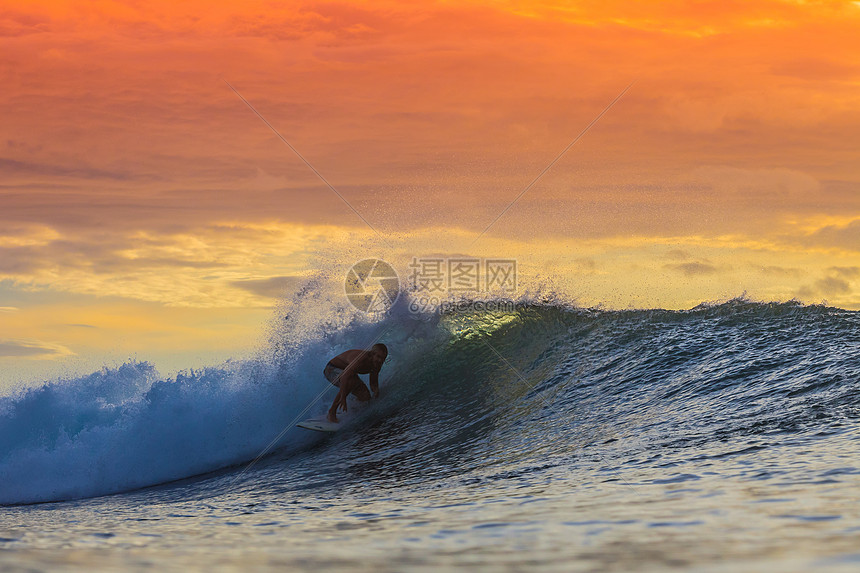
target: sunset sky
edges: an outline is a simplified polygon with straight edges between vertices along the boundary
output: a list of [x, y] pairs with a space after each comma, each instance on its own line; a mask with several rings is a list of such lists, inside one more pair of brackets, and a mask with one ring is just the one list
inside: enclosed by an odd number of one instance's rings
[[[355, 260], [378, 256], [403, 269], [412, 256], [449, 254], [518, 259], [521, 291], [555, 291], [584, 306], [684, 308], [745, 295], [756, 301], [790, 300], [860, 308], [860, 2], [767, 1], [393, 2], [34, 1], [2, 0], [0, 15], [0, 385], [135, 358], [172, 368], [194, 367], [251, 351], [259, 344], [277, 301], [312, 275], [338, 283]], [[630, 83], [630, 90], [476, 243], [477, 236]], [[371, 230], [239, 99], [228, 81], [380, 232]]]

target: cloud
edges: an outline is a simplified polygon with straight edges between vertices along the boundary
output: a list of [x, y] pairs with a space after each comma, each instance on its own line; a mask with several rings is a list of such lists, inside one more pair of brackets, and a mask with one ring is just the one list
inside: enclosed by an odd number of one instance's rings
[[839, 267], [835, 266], [828, 269], [828, 270], [841, 276], [848, 279], [856, 277], [860, 274], [860, 267], [855, 266], [847, 267]]
[[64, 346], [57, 344], [47, 343], [35, 340], [11, 339], [0, 339], [0, 359], [5, 358], [21, 358], [44, 359], [52, 359], [75, 355], [76, 354]]
[[132, 173], [120, 171], [113, 171], [83, 166], [70, 167], [59, 165], [14, 160], [0, 157], [0, 170], [7, 176], [41, 176], [64, 177], [87, 179], [129, 180], [133, 177]]
[[772, 276], [789, 277], [796, 278], [806, 274], [804, 270], [798, 268], [788, 267], [784, 267], [776, 265], [769, 265], [759, 266], [753, 265], [753, 267], [759, 270], [763, 274]]
[[821, 227], [801, 239], [802, 243], [815, 246], [836, 247], [854, 251], [860, 250], [860, 219], [856, 219], [846, 224], [832, 224]]
[[326, 42], [327, 46], [378, 37], [383, 29], [397, 29], [398, 19], [377, 9], [365, 9], [354, 5], [330, 3], [316, 6], [313, 10], [306, 8], [298, 10], [293, 8], [279, 9], [276, 5], [264, 12], [241, 14], [232, 17], [227, 32], [238, 37], [260, 37], [275, 41], [300, 40], [311, 35], [319, 35], [321, 40]]
[[231, 222], [175, 233], [154, 233], [130, 230], [125, 233], [113, 230], [95, 229], [86, 234], [63, 234], [60, 239], [19, 247], [0, 248], [0, 279], [12, 279], [19, 290], [38, 291], [48, 289], [60, 292], [117, 297], [163, 303], [172, 306], [198, 306], [259, 307], [259, 296], [276, 298], [297, 281], [310, 265], [320, 265], [319, 252], [357, 244], [374, 244], [367, 230], [358, 235], [350, 231], [331, 226], [309, 226], [280, 223], [260, 224]]
[[187, 238], [163, 238], [156, 241], [147, 241], [114, 232], [107, 241], [108, 234], [102, 233], [95, 236], [83, 236], [52, 240], [42, 244], [31, 244], [24, 246], [0, 247], [0, 275], [24, 276], [48, 269], [84, 269], [100, 274], [117, 274], [131, 271], [138, 272], [149, 270], [190, 269], [208, 269], [223, 268], [229, 264], [218, 260], [204, 248], [202, 240], [195, 248], [189, 248]]
[[231, 285], [260, 296], [272, 298], [282, 298], [287, 290], [297, 285], [302, 279], [302, 277], [296, 276], [276, 276], [263, 279], [249, 279], [233, 281]]
[[0, 276], [5, 275], [19, 275], [31, 273], [41, 267], [38, 261], [34, 259], [33, 255], [36, 250], [32, 247], [18, 247], [6, 248], [0, 247]]
[[44, 225], [25, 224], [0, 221], [0, 248], [7, 247], [13, 247], [43, 245], [60, 238], [60, 234], [56, 230]]
[[[855, 56], [852, 42], [827, 47], [796, 38], [811, 17], [833, 17], [827, 7], [782, 2], [714, 3], [575, 3], [448, 3], [248, 2], [229, 7], [200, 2], [88, 3], [85, 12], [44, 1], [24, 2], [14, 22], [51, 22], [51, 34], [34, 34], [8, 53], [7, 114], [9, 136], [0, 168], [21, 181], [20, 194], [5, 196], [3, 218], [40, 221], [64, 227], [195, 225], [236, 214], [257, 222], [273, 216], [305, 222], [354, 222], [306, 168], [215, 78], [206, 62], [219, 61], [225, 76], [356, 206], [387, 182], [399, 196], [392, 207], [375, 201], [372, 223], [384, 229], [392, 214], [412, 210], [390, 227], [404, 229], [453, 198], [464, 221], [492, 219], [497, 190], [522, 188], [625, 85], [617, 80], [635, 68], [652, 82], [640, 82], [524, 199], [540, 199], [561, 176], [610, 180], [607, 192], [557, 185], [567, 199], [558, 221], [545, 215], [553, 206], [537, 202], [543, 213], [513, 227], [544, 233], [619, 234], [632, 225], [635, 231], [676, 234], [712, 231], [719, 222], [744, 216], [736, 203], [769, 202], [756, 195], [814, 189], [815, 181], [801, 171], [806, 165], [846, 164], [845, 143], [857, 131], [856, 106], [819, 84], [776, 89], [768, 71], [797, 58], [787, 46], [812, 45], [816, 64]], [[702, 192], [690, 186], [672, 196], [661, 190], [667, 175], [710, 160], [734, 166], [703, 172], [721, 213], [701, 213]], [[814, 146], [783, 137], [798, 116], [811, 113], [815, 120], [833, 116]], [[35, 182], [78, 182], [78, 194], [23, 189]], [[721, 133], [704, 139], [677, 132], [680, 124], [715, 124]], [[281, 191], [249, 189], [259, 169], [284, 182]], [[719, 49], [699, 38], [704, 29], [730, 31], [734, 42]], [[748, 165], [798, 165], [798, 170], [748, 169]], [[748, 215], [747, 228], [762, 228], [761, 213]], [[769, 32], [777, 19], [792, 24], [778, 33]], [[638, 189], [623, 189], [620, 179], [640, 181]], [[846, 17], [837, 29], [856, 29], [856, 21]]]
[[19, 12], [4, 9], [0, 14], [0, 37], [15, 37], [38, 33], [46, 31], [49, 23], [49, 19], [41, 15], [31, 13]]
[[837, 277], [831, 277], [825, 277], [816, 281], [815, 285], [818, 291], [827, 296], [834, 296], [844, 294], [851, 292], [850, 284], [846, 281]]
[[7, 306], [3, 306], [5, 307], [0, 307], [0, 313], [7, 313], [16, 312], [20, 310], [19, 308], [15, 307]]
[[584, 272], [593, 272], [597, 270], [598, 266], [596, 262], [593, 258], [587, 257], [579, 257], [574, 260], [577, 270]]
[[[813, 298], [817, 296], [836, 297], [849, 294], [853, 291], [848, 280], [831, 274], [816, 280], [814, 284], [802, 286], [798, 292], [798, 296], [805, 298]], [[830, 267], [830, 271], [843, 276], [853, 277], [860, 274], [860, 269], [853, 267]]]
[[804, 58], [778, 63], [772, 67], [773, 74], [815, 81], [840, 80], [849, 80], [857, 77], [860, 68], [855, 64], [837, 62], [820, 58]]
[[664, 254], [665, 258], [673, 260], [686, 260], [692, 258], [692, 255], [688, 252], [684, 250], [680, 249], [673, 249]]
[[677, 264], [665, 265], [663, 267], [680, 272], [689, 277], [709, 275], [716, 273], [718, 271], [717, 267], [709, 263], [697, 262], [689, 262]]
[[767, 204], [773, 208], [778, 207], [776, 201], [801, 198], [818, 192], [820, 188], [818, 180], [802, 172], [783, 168], [773, 169], [751, 169], [726, 166], [702, 166], [693, 171], [693, 179], [710, 186], [714, 193], [724, 200], [729, 197], [740, 199], [747, 203], [754, 202]]

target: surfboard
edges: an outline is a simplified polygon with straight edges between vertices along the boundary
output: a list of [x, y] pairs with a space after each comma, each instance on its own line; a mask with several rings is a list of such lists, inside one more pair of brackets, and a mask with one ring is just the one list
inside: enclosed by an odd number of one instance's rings
[[317, 418], [312, 418], [304, 420], [295, 425], [298, 427], [316, 431], [332, 433], [336, 431], [341, 427], [341, 423], [334, 423], [330, 422], [324, 417]]
[[295, 425], [298, 427], [319, 432], [333, 433], [347, 426], [351, 426], [353, 422], [361, 418], [363, 413], [372, 411], [376, 401], [375, 399], [368, 402], [363, 402], [351, 403], [349, 407], [349, 412], [342, 412], [338, 413], [339, 423], [333, 423], [328, 421], [325, 413], [316, 417], [303, 420]]

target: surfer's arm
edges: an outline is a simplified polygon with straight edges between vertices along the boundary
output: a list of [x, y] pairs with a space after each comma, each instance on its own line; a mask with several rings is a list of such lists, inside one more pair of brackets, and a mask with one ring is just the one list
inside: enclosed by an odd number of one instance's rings
[[374, 398], [376, 398], [379, 396], [378, 379], [378, 371], [372, 371], [369, 376], [369, 381], [370, 389], [372, 393]]
[[347, 394], [344, 390], [343, 386], [341, 386], [338, 393], [335, 398], [329, 411], [327, 417], [328, 421], [336, 423], [338, 422], [337, 417], [337, 412], [339, 408], [346, 412], [347, 410], [347, 405], [346, 400]]
[[352, 373], [352, 366], [350, 363], [341, 373], [338, 378], [338, 392], [328, 413], [327, 419], [331, 422], [337, 422], [337, 411], [340, 409], [347, 413], [347, 399], [348, 393], [347, 382], [350, 378], [346, 377]]

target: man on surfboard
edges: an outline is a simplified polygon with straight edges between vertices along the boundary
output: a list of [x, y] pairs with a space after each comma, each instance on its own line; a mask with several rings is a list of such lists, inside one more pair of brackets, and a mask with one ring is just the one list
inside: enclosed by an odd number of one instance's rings
[[[374, 397], [378, 397], [379, 393], [378, 382], [378, 374], [387, 356], [387, 347], [383, 344], [377, 343], [369, 350], [362, 350], [354, 349], [348, 350], [331, 359], [327, 364], [323, 372], [326, 379], [340, 389], [327, 415], [327, 420], [334, 423], [338, 422], [336, 414], [339, 408], [347, 412], [347, 397], [351, 394], [361, 401], [370, 401], [372, 391]], [[369, 374], [370, 392], [358, 375], [358, 374]]]

